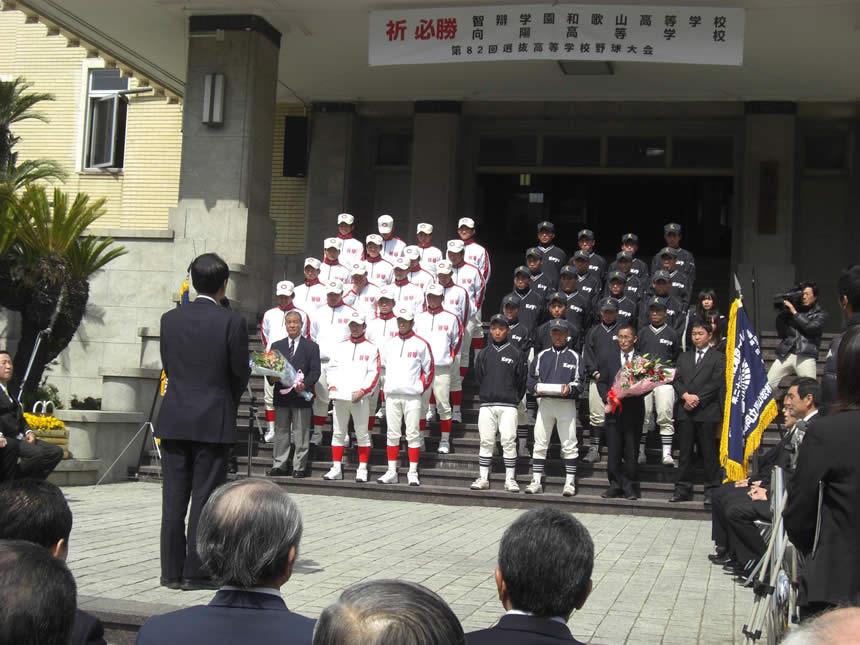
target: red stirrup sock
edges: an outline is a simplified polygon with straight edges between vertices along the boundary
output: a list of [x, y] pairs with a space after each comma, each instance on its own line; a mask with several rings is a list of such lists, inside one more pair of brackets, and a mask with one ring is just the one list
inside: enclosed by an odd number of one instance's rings
[[370, 449], [371, 450], [370, 446], [360, 446], [357, 448], [358, 454], [359, 463], [364, 464], [369, 464]]
[[420, 420], [419, 421], [419, 431], [423, 433], [426, 429], [426, 425], [427, 425], [426, 419], [422, 419]]
[[374, 427], [376, 418], [375, 415], [373, 415], [369, 417], [368, 422], [368, 433], [372, 432]]
[[457, 391], [452, 391], [450, 394], [451, 404], [455, 406], [462, 406], [462, 390]]
[[275, 410], [273, 409], [266, 409], [265, 412], [265, 418], [267, 422], [271, 423], [275, 422]]
[[408, 448], [408, 459], [410, 464], [418, 463], [420, 454], [420, 448]]
[[452, 419], [446, 420], [440, 420], [440, 430], [443, 435], [450, 434], [452, 427]]
[[392, 462], [397, 461], [399, 454], [399, 445], [394, 446], [387, 446], [387, 461]]
[[335, 446], [331, 446], [332, 458], [332, 462], [338, 463], [342, 461], [344, 450], [344, 446]]
[[327, 416], [319, 416], [313, 415], [313, 423], [316, 428], [320, 428], [326, 425], [327, 421]]

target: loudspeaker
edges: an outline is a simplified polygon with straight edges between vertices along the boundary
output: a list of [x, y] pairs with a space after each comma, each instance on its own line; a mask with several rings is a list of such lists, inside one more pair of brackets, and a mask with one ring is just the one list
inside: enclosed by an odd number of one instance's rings
[[285, 127], [283, 157], [283, 177], [305, 177], [307, 173], [308, 155], [308, 119], [304, 116], [286, 116], [285, 121]]

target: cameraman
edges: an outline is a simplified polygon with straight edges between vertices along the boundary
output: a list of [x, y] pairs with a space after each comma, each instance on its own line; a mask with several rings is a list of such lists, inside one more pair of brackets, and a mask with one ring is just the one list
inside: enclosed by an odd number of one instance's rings
[[799, 307], [789, 298], [792, 294], [786, 294], [787, 298], [783, 300], [783, 307], [776, 317], [776, 328], [781, 341], [776, 350], [777, 359], [772, 365], [768, 373], [768, 382], [774, 391], [785, 376], [792, 375], [813, 378], [817, 378], [816, 365], [823, 329], [828, 315], [817, 305], [818, 287], [814, 282], [805, 282], [798, 285], [797, 291], [800, 292]]

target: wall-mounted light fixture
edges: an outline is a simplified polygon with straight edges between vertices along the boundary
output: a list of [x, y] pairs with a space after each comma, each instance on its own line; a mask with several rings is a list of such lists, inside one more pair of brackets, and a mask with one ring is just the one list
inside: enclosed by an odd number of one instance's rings
[[223, 74], [205, 74], [204, 81], [203, 110], [202, 123], [212, 126], [223, 125], [224, 113], [225, 78]]

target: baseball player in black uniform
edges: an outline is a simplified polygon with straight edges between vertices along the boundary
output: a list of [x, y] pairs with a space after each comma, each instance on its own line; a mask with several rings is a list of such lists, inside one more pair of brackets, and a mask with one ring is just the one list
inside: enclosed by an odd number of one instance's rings
[[625, 274], [620, 271], [613, 271], [608, 274], [607, 279], [607, 287], [605, 296], [615, 298], [618, 309], [618, 314], [620, 322], [630, 322], [637, 325], [638, 307], [636, 299], [629, 297], [626, 290], [627, 278]]
[[[639, 240], [637, 235], [633, 233], [625, 233], [621, 239], [621, 252], [626, 252], [631, 256], [632, 261], [630, 273], [638, 277], [642, 285], [647, 285], [649, 276], [651, 272], [646, 262], [641, 259], [636, 257], [636, 253], [638, 252]], [[609, 270], [619, 270], [618, 261], [616, 256], [616, 260], [610, 265]]]
[[565, 297], [567, 306], [566, 317], [569, 322], [580, 331], [580, 337], [583, 338], [593, 323], [593, 303], [591, 298], [579, 290], [575, 269], [566, 264], [561, 270], [560, 275], [558, 292]]
[[[671, 278], [667, 272], [660, 270], [653, 274], [651, 285], [651, 292], [647, 294], [649, 303], [655, 297], [661, 299], [666, 306], [667, 312], [667, 322], [679, 335], [683, 334], [684, 327], [686, 319], [683, 303], [671, 293]], [[648, 324], [649, 320], [647, 317], [648, 311], [644, 308], [640, 314], [640, 327]]]
[[540, 251], [536, 247], [532, 247], [526, 250], [526, 264], [529, 270], [531, 283], [531, 288], [544, 297], [552, 290], [552, 283], [549, 277], [543, 271], [543, 257]]
[[518, 296], [509, 294], [502, 299], [502, 308], [503, 314], [508, 322], [509, 331], [508, 338], [527, 355], [530, 348], [532, 331], [519, 321], [520, 298]]
[[[551, 331], [553, 328], [551, 324], [553, 320], [562, 319], [566, 319], [567, 299], [563, 293], [556, 292], [549, 295], [547, 308], [550, 319], [532, 332], [532, 345], [535, 355], [552, 346]], [[578, 351], [580, 350], [582, 341], [579, 328], [575, 328], [571, 326], [568, 332], [568, 346]]]
[[532, 288], [531, 275], [528, 268], [521, 265], [514, 270], [514, 291], [507, 295], [517, 296], [520, 301], [518, 319], [530, 331], [536, 328], [545, 318], [545, 297]]
[[589, 376], [588, 402], [591, 439], [589, 451], [583, 460], [590, 463], [594, 463], [600, 460], [599, 446], [603, 436], [606, 421], [605, 402], [601, 397], [597, 385], [597, 381], [600, 374], [599, 365], [611, 359], [617, 352], [617, 332], [619, 327], [617, 303], [613, 298], [606, 298], [599, 301], [600, 322], [592, 327], [587, 334], [583, 348], [583, 357], [585, 373]]
[[[664, 226], [664, 237], [667, 247], [677, 251], [677, 268], [681, 270], [686, 276], [688, 285], [692, 288], [695, 281], [695, 259], [692, 253], [687, 250], [680, 247], [680, 243], [682, 235], [682, 227], [676, 223], [669, 223]], [[651, 273], [661, 268], [661, 261], [659, 254], [652, 259]]]
[[593, 231], [589, 229], [584, 229], [578, 232], [578, 247], [588, 256], [589, 265], [588, 270], [595, 275], [599, 283], [603, 283], [607, 267], [606, 262], [603, 257], [597, 254], [594, 249], [596, 243]]
[[589, 270], [590, 263], [588, 253], [581, 250], [575, 252], [571, 261], [575, 269], [578, 283], [578, 289], [590, 298], [595, 305], [601, 296], [602, 290], [602, 278], [599, 278]]
[[555, 232], [555, 227], [553, 223], [548, 221], [543, 221], [538, 224], [537, 231], [538, 244], [536, 248], [541, 253], [543, 262], [542, 265], [543, 271], [549, 281], [551, 289], [556, 289], [558, 285], [559, 274], [562, 267], [566, 265], [567, 255], [564, 250], [554, 244]]

